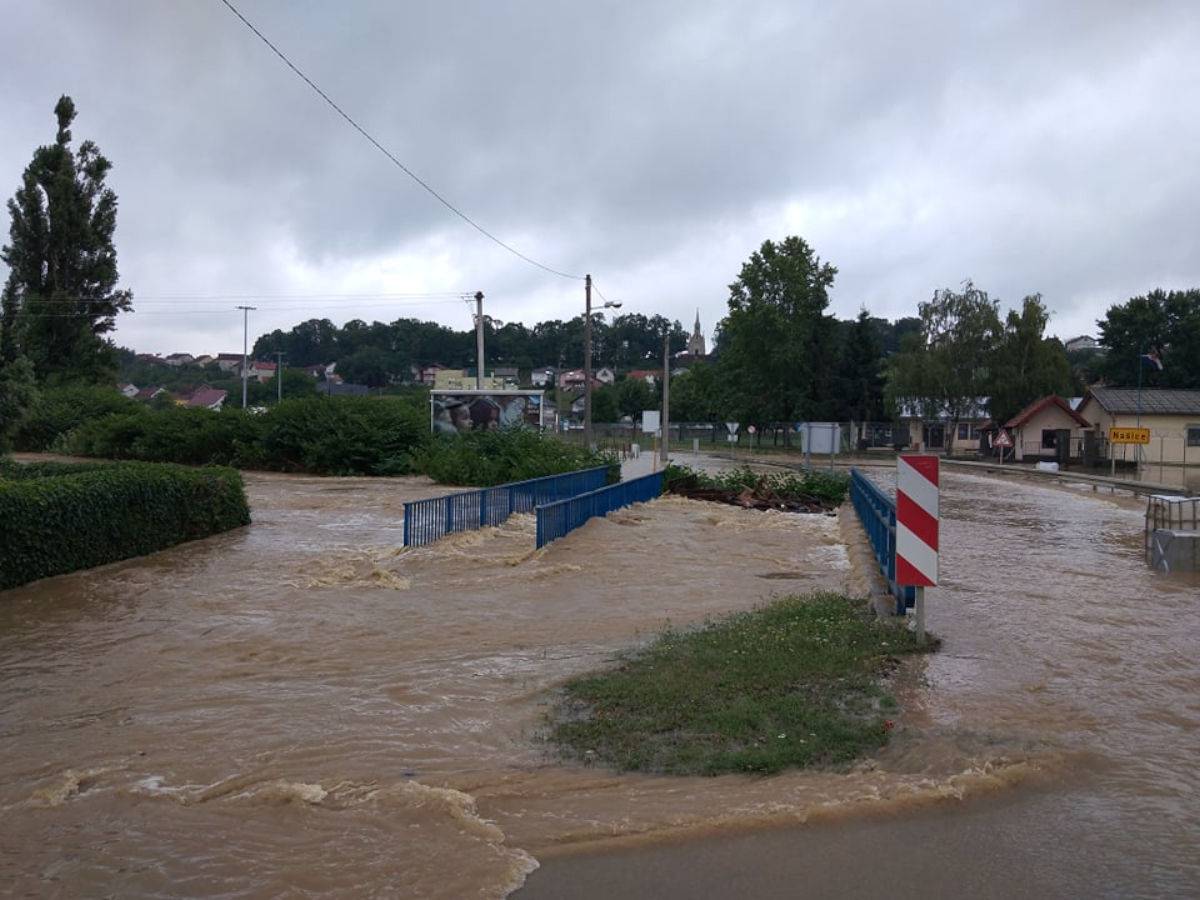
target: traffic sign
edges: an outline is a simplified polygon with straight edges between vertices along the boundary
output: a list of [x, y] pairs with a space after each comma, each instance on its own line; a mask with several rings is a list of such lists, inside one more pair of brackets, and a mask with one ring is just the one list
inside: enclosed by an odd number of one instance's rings
[[739, 429], [739, 422], [726, 422], [727, 429], [730, 436], [736, 435]]
[[1109, 441], [1114, 444], [1127, 444], [1150, 445], [1151, 432], [1150, 428], [1133, 427], [1111, 427], [1109, 434]]
[[1012, 438], [1006, 430], [1001, 427], [993, 441], [993, 447], [1000, 448], [1011, 448], [1013, 444]]
[[939, 472], [938, 457], [921, 455], [901, 455], [898, 460], [897, 470], [895, 576], [897, 585], [934, 586], [938, 580], [939, 524]]

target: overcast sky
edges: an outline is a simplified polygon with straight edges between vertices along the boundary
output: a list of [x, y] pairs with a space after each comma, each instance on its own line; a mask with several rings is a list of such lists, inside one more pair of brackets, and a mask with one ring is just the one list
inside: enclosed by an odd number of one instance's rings
[[[1050, 330], [1064, 337], [1092, 331], [1107, 306], [1150, 289], [1200, 286], [1200, 3], [969, 3], [629, 2], [300, 2], [233, 0], [240, 10], [398, 158], [490, 231], [537, 260], [568, 273], [592, 272], [600, 291], [629, 311], [701, 320], [710, 337], [741, 263], [764, 240], [799, 234], [839, 270], [830, 305], [835, 314], [911, 315], [934, 290], [971, 278], [1007, 306], [1040, 291], [1054, 314]], [[428, 302], [400, 295], [485, 291], [485, 312], [505, 322], [571, 317], [582, 312], [583, 283], [548, 274], [506, 253], [444, 209], [340, 119], [217, 0], [0, 0], [7, 37], [0, 69], [0, 194], [11, 196], [35, 146], [54, 138], [53, 105], [63, 92], [78, 104], [75, 139], [93, 138], [115, 165], [109, 181], [121, 198], [117, 237], [123, 285], [134, 290], [136, 312], [120, 317], [116, 340], [139, 351], [211, 353], [241, 349], [241, 302], [253, 302], [250, 337], [312, 317], [381, 319], [414, 316], [469, 328], [470, 309], [451, 295]]]

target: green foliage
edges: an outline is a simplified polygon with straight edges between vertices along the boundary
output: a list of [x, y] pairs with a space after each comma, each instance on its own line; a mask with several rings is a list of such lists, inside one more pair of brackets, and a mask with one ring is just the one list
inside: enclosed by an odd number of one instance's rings
[[932, 300], [919, 306], [922, 329], [919, 335], [910, 335], [902, 351], [891, 360], [888, 389], [890, 402], [895, 408], [907, 403], [915, 403], [928, 418], [946, 417], [950, 423], [947, 433], [948, 447], [952, 446], [957, 422], [978, 414], [977, 401], [987, 395], [994, 382], [990, 366], [1002, 333], [997, 301], [991, 300], [985, 292], [967, 281], [961, 293], [946, 289], [936, 291]]
[[621, 413], [618, 403], [617, 389], [615, 385], [605, 385], [592, 391], [592, 417], [595, 422], [613, 423], [619, 420]]
[[873, 619], [861, 603], [829, 593], [783, 599], [755, 611], [737, 614], [692, 632], [668, 631], [611, 670], [571, 679], [550, 736], [576, 756], [593, 755], [619, 769], [685, 775], [735, 772], [774, 773], [789, 767], [844, 764], [887, 743], [890, 724], [884, 714], [896, 706], [878, 682], [888, 657], [921, 651], [914, 634]]
[[0, 590], [42, 578], [129, 558], [248, 524], [250, 515], [240, 474], [230, 469], [210, 468], [200, 469], [136, 463], [120, 463], [46, 469], [11, 479], [11, 463], [0, 470], [0, 540]]
[[1005, 422], [1030, 403], [1048, 394], [1070, 395], [1073, 386], [1071, 369], [1063, 346], [1057, 338], [1046, 338], [1043, 334], [1051, 316], [1038, 294], [1024, 298], [1021, 311], [1009, 310], [1002, 335], [989, 368], [989, 383], [986, 393], [989, 398], [989, 415], [998, 422]]
[[[117, 289], [118, 273], [114, 236], [118, 197], [104, 184], [111, 165], [92, 141], [85, 141], [74, 152], [70, 127], [77, 113], [70, 97], [62, 96], [54, 108], [58, 126], [55, 143], [37, 148], [23, 175], [22, 184], [7, 205], [11, 219], [9, 243], [0, 250], [0, 256], [10, 269], [0, 321], [7, 345], [15, 337], [18, 349], [32, 362], [40, 380], [103, 382], [111, 378], [114, 367], [113, 350], [101, 337], [115, 327], [115, 315], [131, 308], [131, 292]], [[4, 347], [6, 356], [13, 358], [12, 347]]]
[[114, 413], [124, 413], [136, 411], [139, 405], [110, 388], [81, 386], [47, 388], [41, 391], [19, 424], [13, 442], [17, 450], [40, 451], [51, 448], [60, 437], [64, 436], [85, 422]]
[[[1134, 387], [1138, 384], [1140, 367], [1143, 386], [1189, 389], [1200, 389], [1200, 288], [1183, 291], [1165, 291], [1158, 289], [1110, 308], [1099, 323], [1100, 343], [1108, 350], [1096, 368], [1113, 386]], [[1141, 354], [1158, 351], [1164, 364], [1162, 372], [1140, 362]]]
[[754, 471], [748, 466], [724, 471], [711, 475], [694, 470], [684, 465], [670, 464], [664, 475], [664, 491], [670, 491], [677, 487], [715, 489], [737, 492], [748, 490], [785, 499], [807, 500], [816, 499], [832, 508], [841, 505], [849, 491], [850, 479], [846, 474], [815, 471], [807, 473], [763, 473]]
[[398, 475], [412, 472], [412, 455], [428, 438], [428, 413], [416, 410], [407, 400], [399, 398], [319, 398], [287, 400], [262, 415], [261, 465], [267, 468], [335, 475], [363, 474], [376, 475]]
[[417, 457], [416, 468], [440, 483], [459, 485], [487, 486], [557, 474], [604, 465], [616, 467], [616, 461], [609, 454], [593, 452], [522, 427], [495, 431], [473, 432], [460, 435], [439, 437], [427, 446]]
[[141, 405], [132, 410], [89, 421], [74, 431], [67, 441], [68, 450], [77, 455], [199, 465], [227, 465], [244, 466], [258, 458], [257, 444], [262, 430], [260, 418], [239, 409], [227, 409], [220, 412], [169, 405], [156, 409]]
[[37, 396], [33, 365], [24, 357], [20, 356], [10, 362], [0, 358], [0, 452], [8, 450], [12, 436]]
[[805, 240], [791, 235], [778, 244], [768, 240], [743, 265], [737, 280], [730, 285], [729, 312], [722, 325], [720, 366], [728, 383], [732, 402], [729, 412], [740, 421], [758, 422], [807, 420], [822, 413], [831, 400], [832, 320], [825, 317], [829, 291], [838, 269], [821, 261]]
[[860, 422], [874, 422], [883, 420], [884, 379], [883, 374], [883, 344], [878, 322], [863, 308], [855, 320], [842, 328], [843, 339], [838, 367], [838, 389], [842, 402], [841, 417]]

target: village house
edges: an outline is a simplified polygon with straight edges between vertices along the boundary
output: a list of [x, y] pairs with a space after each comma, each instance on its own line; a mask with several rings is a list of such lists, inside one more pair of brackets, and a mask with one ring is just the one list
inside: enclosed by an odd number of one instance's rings
[[124, 396], [131, 399], [136, 397], [139, 391], [136, 385], [129, 383], [122, 383], [117, 386], [119, 392]]
[[259, 361], [255, 360], [249, 362], [247, 369], [249, 378], [253, 378], [257, 380], [262, 384], [274, 378], [276, 370], [277, 364], [273, 362]]
[[660, 373], [656, 370], [649, 370], [639, 369], [630, 371], [626, 377], [630, 379], [642, 381], [651, 387], [655, 387]]
[[148, 386], [137, 391], [133, 398], [140, 401], [148, 402], [158, 397], [168, 393], [166, 389], [160, 386]]
[[1101, 348], [1098, 343], [1092, 336], [1082, 335], [1068, 340], [1064, 342], [1064, 348], [1066, 352], [1072, 352], [1084, 350], [1097, 350]]
[[177, 400], [178, 404], [191, 408], [201, 408], [219, 412], [227, 398], [228, 392], [222, 389], [215, 389], [205, 385], [193, 391], [190, 395], [181, 396]]
[[216, 362], [221, 371], [228, 372], [235, 372], [240, 370], [243, 357], [242, 354], [228, 353], [219, 353], [216, 358]]
[[462, 369], [451, 370], [447, 367], [437, 363], [423, 366], [416, 370], [417, 380], [422, 384], [433, 386], [437, 381], [438, 373], [444, 371], [456, 372], [460, 377], [464, 374]]
[[[1149, 428], [1151, 443], [1142, 448], [1142, 458], [1157, 463], [1173, 464], [1200, 463], [1200, 390], [1184, 390], [1149, 388], [1141, 390], [1122, 388], [1093, 387], [1084, 395], [1078, 413], [1091, 424], [1091, 432], [1085, 438], [1095, 442], [1097, 454], [1108, 458], [1108, 437], [1111, 428]], [[1118, 459], [1135, 459], [1134, 445], [1121, 444], [1111, 448]]]
[[209, 365], [216, 361], [216, 357], [206, 354], [195, 357], [193, 364], [201, 367]]
[[531, 383], [536, 387], [545, 387], [555, 380], [558, 371], [556, 367], [552, 366], [542, 366], [533, 369], [531, 373]]
[[507, 388], [518, 388], [520, 384], [519, 368], [510, 366], [498, 367], [493, 368], [492, 375], [493, 379], [501, 382]]
[[165, 357], [163, 360], [164, 364], [174, 367], [178, 367], [191, 364], [195, 362], [195, 357], [187, 353], [174, 353]]
[[[563, 372], [559, 376], [557, 382], [558, 388], [570, 391], [584, 388], [585, 378], [583, 370], [578, 369]], [[597, 373], [593, 373], [592, 380], [592, 386], [594, 390], [605, 384], [597, 377]]]
[[1073, 409], [1069, 401], [1055, 395], [1047, 395], [1033, 402], [1004, 424], [1013, 441], [1013, 458], [1020, 460], [1031, 458], [1042, 458], [1063, 461], [1082, 456], [1083, 433], [1091, 427], [1089, 421]]
[[602, 367], [594, 373], [594, 378], [601, 383], [610, 385], [615, 383], [616, 377], [615, 373], [610, 367]]
[[[982, 397], [969, 402], [955, 424], [948, 409], [935, 410], [933, 416], [917, 401], [904, 401], [900, 403], [899, 416], [900, 428], [893, 430], [893, 441], [895, 446], [916, 451], [943, 451], [952, 445], [957, 452], [979, 447], [981, 431], [990, 421], [987, 414], [988, 398]], [[956, 429], [954, 433], [949, 433], [952, 426]]]

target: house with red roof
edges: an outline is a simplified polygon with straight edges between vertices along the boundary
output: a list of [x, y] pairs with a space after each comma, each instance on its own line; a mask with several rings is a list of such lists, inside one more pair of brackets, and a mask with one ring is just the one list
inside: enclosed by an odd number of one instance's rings
[[1056, 395], [1047, 395], [1035, 401], [1006, 422], [1004, 426], [1009, 432], [1013, 440], [1014, 459], [1034, 458], [1068, 459], [1080, 456], [1084, 430], [1091, 428], [1091, 424], [1063, 398]]
[[191, 408], [201, 408], [219, 412], [228, 396], [228, 391], [221, 389], [215, 389], [204, 385], [185, 397], [179, 398], [182, 405]]

